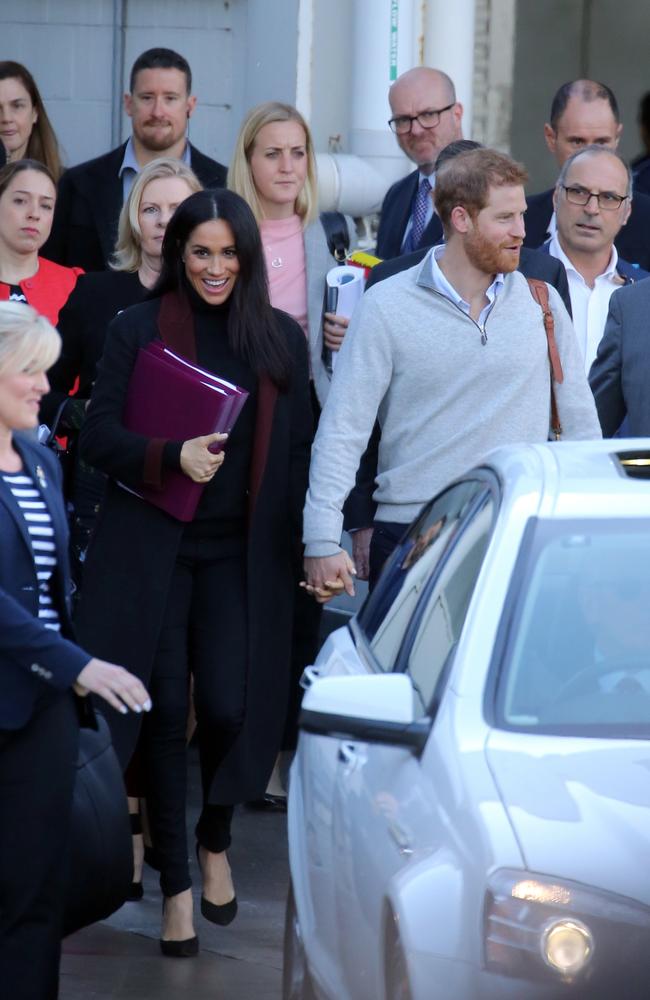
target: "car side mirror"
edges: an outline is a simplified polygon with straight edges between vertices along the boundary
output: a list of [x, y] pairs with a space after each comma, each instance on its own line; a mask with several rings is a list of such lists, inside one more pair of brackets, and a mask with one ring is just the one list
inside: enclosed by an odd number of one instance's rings
[[423, 751], [431, 726], [431, 719], [427, 717], [415, 719], [416, 697], [410, 678], [404, 673], [315, 678], [304, 695], [299, 723], [301, 729], [312, 734], [340, 739], [404, 747], [419, 757]]

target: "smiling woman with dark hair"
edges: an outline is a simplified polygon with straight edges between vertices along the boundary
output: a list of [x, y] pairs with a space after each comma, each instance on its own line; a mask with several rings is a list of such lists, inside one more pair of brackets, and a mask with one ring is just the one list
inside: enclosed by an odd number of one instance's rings
[[[299, 573], [301, 510], [306, 484], [312, 424], [305, 339], [296, 322], [269, 305], [259, 233], [251, 210], [236, 193], [218, 190], [195, 193], [178, 207], [164, 235], [161, 276], [147, 301], [124, 311], [112, 323], [80, 442], [85, 458], [109, 475], [106, 500], [87, 558], [78, 629], [93, 651], [110, 649], [141, 677], [150, 679], [154, 712], [142, 730], [141, 749], [152, 837], [159, 856], [164, 907], [161, 945], [164, 955], [196, 955], [185, 821], [186, 775], [185, 731], [190, 673], [193, 677], [204, 802], [196, 833], [203, 882], [202, 915], [217, 924], [230, 923], [237, 908], [227, 857], [233, 804], [262, 796], [279, 747], [287, 699], [293, 597]], [[138, 350], [157, 338], [193, 362], [246, 389], [250, 395], [224, 450], [215, 455], [208, 449], [224, 439], [211, 434], [183, 441], [148, 438], [129, 432], [122, 423], [123, 406]], [[161, 486], [172, 468], [205, 486], [194, 519], [186, 525], [128, 492], [146, 485]], [[127, 766], [139, 733], [112, 712], [111, 727], [123, 765]]]

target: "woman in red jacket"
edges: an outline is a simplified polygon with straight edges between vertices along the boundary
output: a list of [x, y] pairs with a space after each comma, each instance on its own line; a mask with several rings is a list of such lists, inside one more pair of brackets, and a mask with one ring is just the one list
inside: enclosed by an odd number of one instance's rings
[[78, 268], [63, 267], [39, 256], [39, 251], [50, 234], [56, 197], [56, 185], [48, 167], [35, 160], [25, 159], [7, 164], [0, 172], [0, 301], [7, 300], [27, 303], [56, 325], [60, 311], [83, 271]]

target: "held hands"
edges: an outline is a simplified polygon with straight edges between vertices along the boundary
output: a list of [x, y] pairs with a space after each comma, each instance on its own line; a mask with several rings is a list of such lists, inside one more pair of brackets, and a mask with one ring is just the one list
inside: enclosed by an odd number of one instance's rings
[[220, 448], [228, 438], [227, 434], [214, 433], [185, 441], [181, 449], [180, 462], [182, 471], [195, 482], [205, 484], [211, 480], [223, 463], [225, 456], [223, 451], [213, 452], [216, 447]]
[[304, 569], [306, 580], [300, 584], [319, 603], [326, 603], [344, 590], [350, 597], [355, 595], [353, 576], [357, 574], [353, 562], [344, 550], [335, 555], [327, 557], [305, 557], [304, 564]]
[[324, 314], [323, 333], [324, 343], [327, 348], [335, 352], [339, 351], [349, 324], [349, 319], [346, 317], [327, 312]]
[[125, 714], [130, 710], [137, 713], [150, 711], [152, 704], [146, 689], [139, 679], [123, 668], [93, 657], [80, 672], [74, 685], [75, 692], [84, 697], [89, 691], [100, 696], [119, 712]]

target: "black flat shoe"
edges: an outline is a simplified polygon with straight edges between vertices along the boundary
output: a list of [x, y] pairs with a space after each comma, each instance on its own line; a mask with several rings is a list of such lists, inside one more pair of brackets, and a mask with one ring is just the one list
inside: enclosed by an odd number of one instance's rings
[[[200, 910], [203, 917], [209, 921], [220, 926], [227, 926], [234, 920], [237, 913], [238, 907], [237, 899], [236, 895], [228, 902], [224, 904], [216, 904], [209, 901], [202, 894], [200, 902]], [[202, 869], [199, 852], [201, 844], [196, 843], [196, 855], [199, 868], [202, 875]]]
[[161, 938], [159, 941], [162, 954], [167, 957], [184, 958], [194, 957], [198, 955], [199, 949], [199, 941], [198, 936], [183, 940], [165, 940]]

